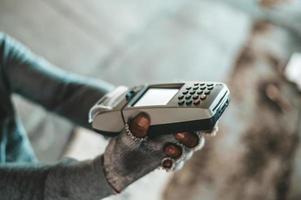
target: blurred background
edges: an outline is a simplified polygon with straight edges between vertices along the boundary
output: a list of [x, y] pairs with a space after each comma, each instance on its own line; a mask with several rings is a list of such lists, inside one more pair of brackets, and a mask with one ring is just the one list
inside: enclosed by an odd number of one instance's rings
[[[301, 100], [300, 96], [301, 58], [297, 53], [301, 51], [301, 0], [167, 0], [163, 1], [129, 0], [113, 0], [109, 1], [91, 0], [0, 0], [0, 30], [14, 37], [32, 49], [35, 53], [44, 57], [59, 67], [72, 72], [104, 80], [114, 84], [132, 86], [137, 84], [186, 80], [204, 80], [223, 81], [229, 84], [232, 95], [231, 105], [219, 123], [220, 131], [217, 137], [208, 137], [204, 150], [197, 153], [179, 172], [168, 174], [159, 170], [152, 173], [132, 185], [123, 193], [106, 199], [116, 200], [137, 199], [154, 200], [167, 199], [207, 200], [220, 199], [301, 199], [301, 150], [300, 146], [301, 126], [300, 122]], [[59, 117], [45, 111], [41, 108], [16, 95], [13, 100], [40, 161], [51, 163], [65, 156], [70, 156], [81, 160], [93, 157], [103, 152], [107, 141], [101, 136], [74, 125]]]

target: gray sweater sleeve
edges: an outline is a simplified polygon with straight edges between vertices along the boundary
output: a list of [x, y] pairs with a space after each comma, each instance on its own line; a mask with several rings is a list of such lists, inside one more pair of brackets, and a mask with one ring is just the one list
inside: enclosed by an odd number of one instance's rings
[[88, 119], [88, 113], [91, 106], [107, 92], [113, 89], [113, 86], [103, 81], [91, 78], [87, 78], [64, 71], [52, 65], [42, 58], [34, 54], [20, 43], [8, 36], [0, 32], [0, 78], [4, 80], [0, 82], [5, 83], [9, 93], [17, 93], [30, 100], [42, 106], [46, 109], [50, 111], [58, 114], [79, 125], [89, 128]]
[[63, 160], [60, 164], [53, 165], [11, 164], [0, 165], [0, 199], [3, 200], [76, 200], [97, 200], [113, 194], [114, 192], [105, 179], [102, 167], [102, 157], [100, 156], [93, 160], [89, 160], [81, 162], [73, 160]]
[[[7, 88], [8, 94], [17, 93], [49, 110], [58, 114], [82, 126], [89, 128], [88, 119], [88, 112], [90, 107], [102, 96], [107, 92], [112, 89], [112, 86], [104, 82], [87, 79], [65, 72], [53, 66], [43, 59], [35, 55], [21, 44], [4, 34], [0, 33], [0, 75], [1, 83]], [[65, 199], [71, 200], [75, 199], [80, 200], [99, 199], [114, 193], [107, 182], [102, 169], [102, 165], [101, 156], [93, 160], [81, 162], [75, 161], [61, 162], [54, 165], [16, 164], [8, 164], [0, 165], [0, 199], [4, 200], [8, 199], [13, 200], [47, 200], [54, 199], [58, 200]]]

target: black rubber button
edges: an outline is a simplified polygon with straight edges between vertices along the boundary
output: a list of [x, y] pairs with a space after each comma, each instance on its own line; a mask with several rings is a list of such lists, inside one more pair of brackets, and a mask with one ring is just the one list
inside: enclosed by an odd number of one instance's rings
[[185, 88], [187, 89], [185, 90], [189, 90], [193, 87], [189, 86]]
[[208, 90], [211, 90], [215, 87], [212, 86], [207, 87]]
[[192, 88], [194, 89], [192, 90], [196, 90], [200, 87], [196, 86]]
[[178, 102], [179, 105], [183, 105], [185, 101], [183, 100], [182, 100]]
[[185, 96], [186, 101], [187, 100], [191, 98], [191, 95], [186, 95], [188, 96]]
[[192, 100], [188, 100], [187, 102], [186, 100], [186, 105], [190, 105], [192, 102]]
[[204, 86], [199, 89], [203, 90], [207, 88], [206, 87]]
[[210, 90], [208, 90], [204, 91], [204, 93], [205, 95], [209, 95], [210, 94]]
[[213, 86], [215, 84], [210, 83], [208, 84], [206, 85], [208, 86]]
[[203, 94], [203, 90], [199, 90], [198, 92], [197, 90], [197, 94], [200, 94], [198, 95]]
[[198, 105], [200, 102], [200, 100], [196, 100], [192, 103], [194, 103], [194, 105]]
[[204, 86], [206, 84], [204, 83], [200, 83], [200, 86]]
[[189, 92], [191, 95], [195, 94], [196, 91], [191, 91]]
[[199, 97], [199, 95], [193, 95], [192, 99], [193, 98], [194, 99], [198, 99]]
[[200, 99], [203, 100], [205, 100], [207, 96], [203, 94], [201, 96], [200, 94]]
[[194, 86], [198, 86], [200, 84], [198, 83], [194, 83]]
[[183, 91], [182, 94], [186, 95], [187, 93], [188, 95], [188, 91]]
[[179, 101], [180, 100], [184, 98], [184, 95], [179, 95], [181, 96], [178, 96]]

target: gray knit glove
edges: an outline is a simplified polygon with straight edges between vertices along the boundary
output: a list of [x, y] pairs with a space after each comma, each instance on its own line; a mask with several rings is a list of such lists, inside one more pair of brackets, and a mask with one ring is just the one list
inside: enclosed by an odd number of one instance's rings
[[104, 154], [104, 169], [106, 177], [109, 183], [117, 192], [121, 192], [126, 187], [133, 182], [152, 171], [160, 166], [167, 170], [176, 170], [182, 167], [185, 161], [189, 159], [192, 155], [193, 151], [200, 149], [204, 144], [204, 140], [203, 133], [190, 133], [186, 132], [180, 133], [163, 135], [152, 138], [147, 138], [147, 133], [150, 123], [150, 119], [148, 115], [144, 113], [140, 113], [132, 120], [129, 123], [117, 137], [111, 139]]

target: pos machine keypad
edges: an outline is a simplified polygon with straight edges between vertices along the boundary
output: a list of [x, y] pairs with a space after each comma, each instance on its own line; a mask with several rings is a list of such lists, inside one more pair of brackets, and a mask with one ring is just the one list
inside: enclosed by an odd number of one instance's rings
[[210, 94], [211, 92], [214, 88], [214, 84], [212, 83], [195, 83], [192, 85], [186, 86], [180, 93], [178, 96], [178, 105], [185, 105], [189, 106], [193, 104], [193, 105], [197, 106], [198, 105], [203, 101], [205, 101]]

